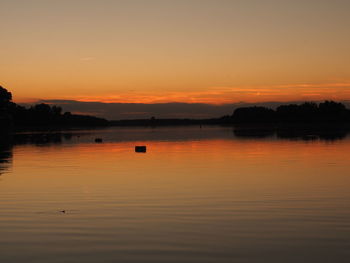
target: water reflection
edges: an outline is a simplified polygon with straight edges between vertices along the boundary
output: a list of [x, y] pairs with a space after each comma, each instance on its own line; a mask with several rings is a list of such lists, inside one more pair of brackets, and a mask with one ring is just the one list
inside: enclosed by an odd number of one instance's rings
[[[231, 127], [148, 128], [112, 128], [107, 130], [17, 134], [5, 140], [2, 149], [4, 165], [14, 165], [0, 183], [0, 262], [119, 262], [181, 262], [186, 263], [213, 262], [217, 263], [236, 262], [265, 262], [328, 262], [330, 257], [335, 262], [345, 263], [349, 257], [350, 231], [349, 155], [350, 143], [348, 139], [330, 143], [313, 133], [307, 134], [313, 140], [306, 142], [291, 136], [280, 138], [275, 131], [266, 130], [242, 132]], [[135, 154], [135, 145], [147, 145], [147, 154]], [[103, 138], [103, 143], [95, 143], [95, 138]]]
[[12, 138], [12, 143], [15, 145], [32, 144], [40, 146], [43, 145], [60, 144], [66, 141], [68, 141], [72, 139], [73, 135], [73, 133], [67, 132], [63, 133], [59, 132], [50, 132], [46, 133], [21, 133], [15, 134]]
[[10, 135], [5, 133], [6, 134], [0, 134], [0, 176], [10, 167], [12, 160], [12, 146], [10, 142], [11, 140]]
[[265, 140], [292, 140], [315, 141], [325, 141], [330, 142], [345, 139], [350, 131], [346, 128], [342, 127], [301, 127], [299, 126], [289, 127], [257, 126], [242, 125], [244, 126], [226, 127], [172, 127], [146, 128], [117, 128], [89, 130], [61, 131], [57, 131], [23, 132], [14, 134], [2, 133], [0, 140], [0, 175], [10, 167], [12, 160], [12, 147], [19, 145], [33, 145], [41, 147], [63, 144], [71, 144], [94, 143], [97, 136], [102, 138], [105, 143], [117, 142], [150, 141], [189, 141], [198, 140], [233, 139], [240, 140], [244, 139]]
[[260, 127], [243, 125], [245, 126], [225, 127], [181, 127], [137, 128], [117, 128], [89, 130], [61, 131], [53, 132], [49, 131], [31, 132], [23, 132], [14, 134], [2, 133], [0, 140], [0, 175], [11, 167], [13, 153], [13, 147], [23, 145], [33, 145], [39, 147], [45, 147], [63, 144], [71, 144], [94, 143], [96, 137], [101, 137], [105, 143], [122, 142], [155, 141], [159, 142], [210, 140], [224, 139], [235, 140], [249, 139], [260, 140], [291, 140], [314, 141], [320, 141], [331, 142], [345, 139], [350, 131], [345, 128], [329, 128], [297, 127], [287, 128], [289, 127], [278, 128], [270, 126], [262, 126]]
[[0, 134], [0, 176], [6, 172], [10, 168], [12, 164], [13, 154], [13, 147], [20, 145], [24, 145], [47, 146], [61, 144], [67, 142], [71, 140], [73, 135], [72, 133], [51, 132], [31, 133], [23, 133], [13, 134], [4, 132]]
[[278, 139], [313, 141], [319, 140], [324, 141], [333, 141], [345, 139], [349, 133], [349, 129], [346, 127], [328, 127], [330, 126], [323, 127], [301, 126], [290, 126], [292, 127], [284, 126], [280, 127], [266, 126], [259, 127], [245, 126], [236, 126], [233, 130], [234, 136], [238, 138], [253, 138], [257, 139], [262, 138], [271, 138], [275, 137]]

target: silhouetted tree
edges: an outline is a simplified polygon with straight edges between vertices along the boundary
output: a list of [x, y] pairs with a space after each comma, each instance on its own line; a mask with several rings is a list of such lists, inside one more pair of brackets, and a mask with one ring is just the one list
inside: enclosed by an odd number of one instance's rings
[[239, 122], [271, 122], [275, 120], [275, 111], [271, 109], [264, 107], [259, 107], [253, 106], [255, 107], [247, 107], [239, 108], [235, 110], [232, 117], [233, 117], [234, 121]]
[[9, 108], [12, 102], [12, 94], [6, 90], [6, 89], [1, 86], [0, 87], [0, 124], [1, 130], [7, 129], [11, 124], [12, 122], [12, 118], [9, 111]]
[[108, 121], [104, 119], [93, 117], [92, 116], [76, 115], [69, 113], [62, 114], [62, 108], [57, 106], [53, 106], [43, 103], [32, 106], [28, 109], [22, 106], [16, 104], [12, 102], [12, 94], [5, 89], [0, 86], [0, 123], [1, 127], [9, 127], [12, 123], [16, 126], [36, 126], [40, 125], [60, 126], [64, 125], [75, 126], [104, 126], [108, 125]]
[[4, 88], [1, 86], [0, 87], [0, 109], [2, 109], [8, 107], [12, 100], [12, 96], [11, 92], [9, 92]]
[[279, 106], [276, 110], [277, 119], [282, 122], [287, 122], [308, 121], [317, 121], [319, 116], [318, 111], [318, 105], [315, 103], [309, 102], [305, 102], [304, 104], [298, 105], [294, 104], [286, 105]]
[[311, 102], [306, 102], [299, 105], [295, 104], [283, 105], [279, 106], [275, 111], [264, 107], [255, 107], [239, 108], [234, 111], [232, 118], [234, 122], [272, 122], [270, 121], [279, 122], [318, 122], [341, 122], [350, 121], [350, 111], [341, 103], [330, 101], [326, 101], [318, 105], [318, 104]]
[[319, 112], [320, 114], [323, 118], [324, 119], [328, 121], [339, 121], [348, 119], [349, 120], [348, 116], [350, 111], [346, 109], [345, 105], [332, 101], [326, 101], [324, 102], [319, 104]]

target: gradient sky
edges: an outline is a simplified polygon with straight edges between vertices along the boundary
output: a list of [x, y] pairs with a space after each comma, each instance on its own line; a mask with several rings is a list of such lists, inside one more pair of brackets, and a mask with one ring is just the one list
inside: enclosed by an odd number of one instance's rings
[[196, 102], [220, 104], [242, 101], [250, 102], [330, 99], [343, 100], [350, 99], [350, 15], [350, 0], [154, 0], [0, 0], [0, 30], [1, 34], [0, 49], [0, 84], [12, 92], [17, 102], [41, 99], [69, 99], [87, 101], [150, 103], [164, 102]]

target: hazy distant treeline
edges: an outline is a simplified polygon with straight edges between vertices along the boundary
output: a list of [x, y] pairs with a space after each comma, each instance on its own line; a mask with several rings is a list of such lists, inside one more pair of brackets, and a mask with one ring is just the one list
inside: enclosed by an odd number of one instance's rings
[[12, 102], [12, 94], [4, 88], [0, 86], [0, 119], [1, 127], [3, 128], [15, 126], [15, 127], [44, 126], [98, 126], [109, 125], [107, 120], [91, 116], [71, 114], [70, 112], [62, 112], [62, 107], [53, 106], [46, 104], [38, 104], [27, 108]]

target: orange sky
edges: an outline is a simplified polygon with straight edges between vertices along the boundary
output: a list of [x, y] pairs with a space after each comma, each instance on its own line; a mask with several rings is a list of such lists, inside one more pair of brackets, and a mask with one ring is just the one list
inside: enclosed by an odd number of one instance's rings
[[56, 1], [32, 0], [2, 0], [0, 4], [0, 30], [2, 38], [0, 45], [0, 84], [12, 92], [16, 102], [30, 101], [41, 99], [68, 99], [88, 101], [153, 103], [164, 102], [198, 102], [219, 104], [243, 101], [249, 102], [334, 99], [339, 100], [350, 100], [350, 34], [349, 1], [313, 0], [304, 1], [256, 0], [249, 1], [211, 0], [126, 0], [94, 0]]

